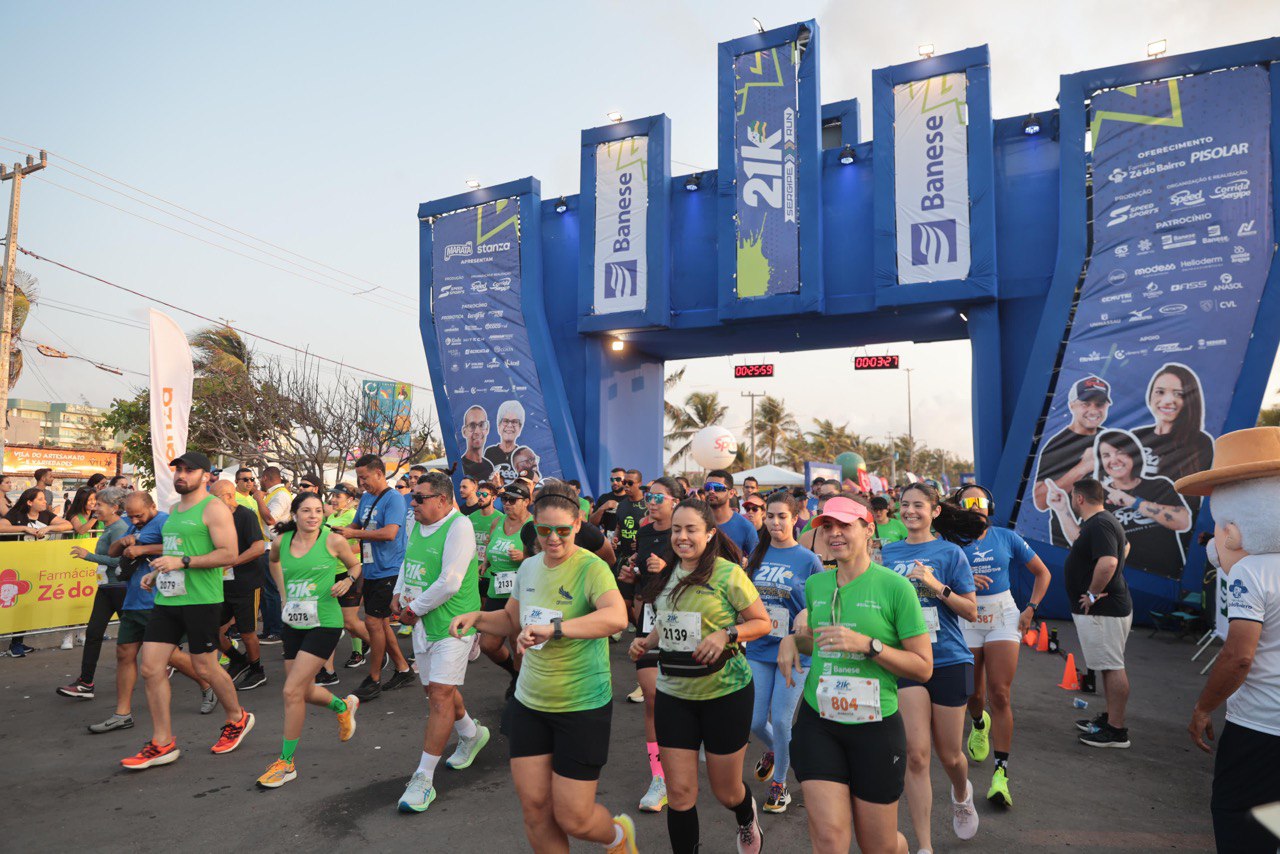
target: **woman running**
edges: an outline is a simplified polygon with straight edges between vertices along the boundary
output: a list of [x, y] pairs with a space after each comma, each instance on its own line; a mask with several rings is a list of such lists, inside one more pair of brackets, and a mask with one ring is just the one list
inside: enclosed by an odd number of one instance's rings
[[906, 677], [899, 679], [899, 703], [906, 731], [908, 757], [906, 781], [908, 804], [919, 851], [932, 851], [930, 756], [931, 733], [933, 748], [952, 784], [953, 830], [960, 839], [971, 839], [976, 833], [979, 822], [962, 747], [965, 709], [973, 689], [973, 657], [964, 640], [959, 620], [976, 620], [977, 610], [973, 573], [961, 546], [979, 537], [986, 530], [985, 518], [943, 503], [935, 487], [919, 483], [907, 486], [901, 494], [900, 515], [908, 531], [907, 539], [882, 546], [885, 565], [910, 579], [916, 588], [932, 644], [933, 662], [932, 675], [925, 683]]
[[[1023, 538], [1008, 528], [989, 526], [982, 536], [965, 546], [964, 551], [973, 571], [977, 597], [978, 621], [961, 623], [964, 640], [974, 657], [974, 690], [967, 704], [972, 726], [967, 745], [969, 757], [979, 763], [985, 760], [993, 743], [995, 767], [987, 799], [1002, 806], [1013, 806], [1008, 784], [1008, 764], [1013, 726], [1011, 687], [1017, 667], [1021, 637], [1028, 629], [1048, 589], [1051, 577], [1048, 569]], [[979, 485], [968, 485], [957, 492], [954, 503], [963, 509], [989, 518], [994, 506], [991, 492]], [[1015, 565], [1024, 565], [1034, 577], [1033, 588], [1026, 608], [1019, 614], [1011, 590], [1011, 572]], [[985, 700], [989, 695], [992, 714], [985, 712]]]
[[[347, 668], [358, 668], [367, 663], [364, 652], [369, 641], [369, 635], [363, 620], [359, 616], [363, 585], [361, 578], [357, 577], [344, 595], [338, 597], [343, 617], [343, 628], [351, 638], [352, 652], [343, 667]], [[336, 529], [349, 526], [354, 523], [358, 498], [357, 488], [349, 482], [339, 482], [324, 498], [329, 513], [324, 522], [326, 529]], [[335, 664], [332, 655], [324, 668], [331, 676], [334, 672]], [[347, 540], [354, 552], [359, 553], [358, 540]], [[344, 570], [338, 567], [339, 575]]]
[[[794, 617], [805, 609], [805, 584], [812, 574], [823, 571], [822, 563], [815, 553], [797, 543], [795, 538], [796, 520], [802, 503], [788, 492], [779, 491], [768, 495], [764, 525], [767, 532], [749, 558], [746, 571], [764, 603], [771, 625], [769, 633], [748, 645], [746, 654], [752, 673], [754, 688], [752, 731], [765, 746], [765, 752], [755, 766], [756, 778], [761, 781], [772, 779], [763, 808], [765, 812], [784, 813], [791, 800], [786, 784], [790, 761], [792, 726], [802, 686], [788, 684], [778, 668], [778, 650], [781, 639], [792, 633]], [[743, 504], [759, 499], [753, 494]], [[801, 663], [806, 668], [809, 663], [806, 655]]]
[[[759, 535], [763, 531], [765, 520], [765, 500], [763, 494], [755, 493], [741, 500], [742, 513]], [[763, 543], [766, 539], [762, 534], [759, 540]]]
[[[530, 520], [530, 493], [523, 483], [513, 482], [500, 494], [503, 506], [503, 520], [491, 529], [483, 563], [485, 571], [481, 581], [482, 611], [497, 612], [504, 610], [515, 587], [517, 570], [526, 556], [521, 539], [521, 530]], [[483, 632], [480, 642], [481, 651], [494, 663], [508, 672], [511, 680], [505, 693], [508, 699], [515, 693], [521, 660], [514, 634], [506, 638]]]
[[[450, 634], [462, 638], [473, 628], [500, 642], [518, 633], [517, 646], [524, 656], [514, 695], [505, 712], [503, 730], [509, 737], [512, 775], [521, 804], [527, 841], [538, 854], [568, 854], [571, 837], [604, 845], [611, 854], [637, 854], [633, 821], [624, 814], [614, 817], [595, 800], [599, 777], [607, 758], [611, 725], [612, 693], [607, 637], [627, 627], [626, 607], [607, 563], [573, 543], [581, 521], [579, 503], [560, 495], [544, 495], [535, 504], [535, 524], [541, 552], [519, 565], [516, 581], [501, 610], [477, 611], [454, 618]], [[504, 495], [504, 504], [526, 506], [528, 497], [510, 502]]]
[[[805, 672], [803, 697], [790, 748], [804, 795], [813, 852], [849, 852], [853, 836], [864, 854], [907, 854], [906, 838], [898, 831], [898, 803], [904, 788], [906, 739], [899, 709], [898, 678], [927, 682], [932, 672], [932, 651], [919, 601], [911, 583], [870, 559], [869, 547], [875, 536], [875, 523], [869, 508], [851, 498], [833, 498], [814, 520], [836, 560], [838, 568], [810, 575], [804, 589], [808, 609], [796, 616], [795, 633], [780, 640], [777, 666], [790, 686], [795, 672]], [[813, 654], [812, 665], [802, 670], [802, 655]]]
[[[295, 497], [290, 506], [290, 521], [276, 525], [278, 537], [271, 549], [270, 570], [276, 585], [283, 595], [282, 616], [284, 624], [282, 642], [286, 674], [283, 692], [285, 717], [282, 753], [256, 782], [260, 788], [277, 788], [297, 778], [293, 756], [302, 732], [307, 702], [336, 712], [340, 741], [349, 741], [356, 729], [355, 715], [360, 701], [352, 694], [341, 700], [314, 682], [318, 672], [331, 655], [342, 633], [342, 613], [337, 599], [349, 591], [361, 569], [360, 559], [344, 538], [323, 527], [324, 505], [316, 492], [304, 492]], [[339, 566], [346, 567], [347, 573], [339, 572]]]
[[742, 645], [769, 633], [769, 615], [741, 565], [740, 551], [715, 525], [711, 507], [698, 499], [679, 503], [672, 518], [671, 546], [678, 563], [667, 565], [646, 584], [644, 596], [656, 611], [656, 626], [650, 634], [634, 641], [629, 651], [633, 661], [659, 647], [655, 726], [669, 798], [667, 822], [673, 854], [691, 854], [699, 849], [700, 834], [697, 810], [699, 748], [705, 748], [707, 771], [712, 791], [719, 802], [735, 814], [739, 854], [760, 852], [763, 842], [755, 801], [743, 781], [743, 764], [750, 731], [753, 696], [751, 670], [742, 653]]

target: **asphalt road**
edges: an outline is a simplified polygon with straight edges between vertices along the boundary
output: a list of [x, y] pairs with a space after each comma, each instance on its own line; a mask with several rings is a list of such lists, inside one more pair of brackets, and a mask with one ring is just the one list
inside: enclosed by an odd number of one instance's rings
[[[142, 687], [134, 696], [135, 729], [95, 737], [84, 728], [113, 712], [115, 654], [107, 642], [97, 674], [100, 695], [90, 702], [61, 698], [53, 690], [75, 678], [81, 651], [42, 650], [22, 659], [0, 658], [0, 767], [5, 775], [0, 810], [0, 850], [34, 852], [87, 848], [97, 851], [326, 850], [369, 843], [401, 851], [428, 841], [433, 849], [459, 852], [528, 850], [508, 769], [505, 739], [495, 732], [507, 677], [483, 657], [471, 665], [464, 691], [470, 713], [494, 729], [494, 738], [468, 771], [437, 771], [438, 799], [425, 814], [400, 815], [395, 805], [418, 759], [427, 704], [420, 689], [408, 687], [361, 706], [357, 735], [340, 744], [331, 714], [312, 709], [297, 754], [299, 778], [278, 791], [260, 792], [253, 783], [279, 751], [282, 727], [279, 646], [265, 648], [269, 683], [243, 696], [244, 705], [258, 716], [255, 729], [235, 753], [217, 757], [208, 752], [222, 722], [221, 715], [199, 716], [197, 688], [179, 675], [174, 678], [174, 726], [184, 755], [172, 765], [141, 772], [125, 772], [117, 761], [140, 747], [150, 733]], [[1077, 745], [1072, 720], [1098, 710], [1101, 697], [1091, 697], [1087, 714], [1072, 708], [1072, 694], [1057, 688], [1063, 659], [1023, 649], [1014, 695], [1017, 728], [1010, 768], [1014, 809], [1004, 812], [979, 799], [981, 826], [975, 839], [962, 843], [952, 835], [945, 777], [935, 760], [933, 829], [936, 851], [1207, 851], [1214, 847], [1208, 810], [1212, 760], [1192, 747], [1184, 729], [1202, 681], [1190, 642], [1170, 643], [1138, 631], [1130, 641], [1128, 658], [1133, 692], [1129, 715], [1132, 750], [1099, 750]], [[648, 783], [641, 707], [623, 699], [635, 685], [623, 643], [613, 647], [615, 699], [611, 756], [600, 783], [600, 800], [613, 811], [629, 811], [637, 821], [641, 851], [669, 851], [664, 817], [638, 813], [637, 804]], [[786, 815], [762, 815], [767, 852], [809, 852], [803, 796], [793, 784], [794, 801]], [[704, 780], [699, 805], [704, 853], [733, 852], [732, 818], [710, 795]], [[991, 775], [991, 760], [970, 769], [975, 791], [984, 795]], [[364, 675], [347, 669], [336, 691], [350, 691]], [[1078, 652], [1070, 624], [1058, 624], [1068, 651]], [[904, 799], [900, 824], [915, 851]], [[758, 800], [766, 792], [747, 772]], [[755, 746], [748, 750], [748, 766], [759, 756]], [[54, 644], [58, 635], [28, 642]]]

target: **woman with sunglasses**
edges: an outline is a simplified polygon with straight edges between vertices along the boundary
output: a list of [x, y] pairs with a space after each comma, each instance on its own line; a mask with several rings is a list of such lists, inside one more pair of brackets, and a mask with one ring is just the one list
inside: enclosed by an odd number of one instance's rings
[[741, 503], [742, 514], [757, 532], [759, 537], [758, 547], [760, 542], [767, 544], [768, 539], [765, 535], [765, 503], [764, 496], [758, 492], [744, 498]]
[[[972, 568], [977, 592], [978, 620], [961, 624], [964, 639], [974, 657], [974, 690], [967, 704], [973, 727], [967, 742], [968, 756], [975, 762], [983, 762], [994, 744], [995, 769], [986, 799], [1003, 807], [1013, 806], [1008, 784], [1008, 764], [1013, 728], [1011, 688], [1017, 667], [1021, 637], [1029, 628], [1040, 604], [1047, 593], [1051, 577], [1048, 569], [1023, 538], [1009, 528], [989, 527], [980, 537], [963, 547]], [[970, 485], [957, 491], [954, 501], [961, 509], [989, 518], [994, 506], [991, 494], [984, 486]], [[1024, 565], [1033, 577], [1033, 588], [1026, 608], [1019, 613], [1011, 591], [1011, 577], [1013, 566]], [[984, 709], [988, 695], [991, 703], [991, 714]]]
[[[530, 494], [524, 483], [512, 482], [500, 495], [503, 505], [503, 520], [492, 526], [484, 556], [484, 573], [481, 580], [482, 612], [498, 612], [504, 610], [515, 588], [517, 571], [526, 556], [521, 538], [521, 531], [530, 521]], [[481, 651], [495, 664], [507, 671], [511, 680], [505, 694], [509, 698], [515, 693], [521, 661], [514, 635], [506, 638], [489, 633], [483, 633], [480, 642]]]
[[[832, 497], [812, 522], [836, 561], [836, 569], [812, 574], [804, 585], [807, 608], [795, 617], [795, 632], [779, 641], [778, 667], [789, 686], [797, 672], [805, 673], [803, 696], [791, 743], [792, 760], [804, 793], [813, 852], [848, 852], [855, 835], [859, 850], [871, 854], [906, 854], [906, 839], [898, 830], [898, 803], [904, 787], [906, 740], [899, 702], [899, 679], [927, 681], [932, 670], [932, 651], [924, 618], [912, 584], [871, 559], [870, 547], [876, 535], [873, 515], [864, 504], [851, 498]], [[810, 666], [802, 668], [802, 655], [814, 657]]]
[[[347, 592], [339, 597], [339, 604], [342, 610], [344, 629], [351, 639], [352, 653], [343, 666], [347, 668], [358, 668], [366, 663], [364, 651], [369, 641], [368, 631], [358, 614], [363, 590], [363, 581], [358, 572]], [[352, 525], [355, 519], [358, 491], [354, 484], [340, 481], [324, 498], [328, 514], [324, 520], [325, 529], [334, 530]], [[326, 671], [332, 675], [335, 670], [335, 662], [332, 655], [326, 665]], [[359, 542], [350, 538], [347, 543], [359, 554]], [[329, 684], [337, 681], [335, 677]]]
[[[764, 603], [772, 626], [769, 633], [749, 645], [746, 654], [752, 672], [755, 695], [751, 730], [766, 749], [755, 767], [756, 778], [762, 782], [772, 779], [763, 808], [766, 812], [784, 813], [792, 799], [786, 785], [790, 761], [789, 748], [793, 722], [800, 697], [800, 685], [787, 685], [778, 668], [779, 641], [791, 633], [795, 616], [805, 609], [805, 583], [812, 574], [824, 570], [816, 553], [799, 545], [795, 539], [796, 521], [802, 504], [790, 492], [779, 490], [768, 495], [764, 526], [767, 532], [748, 559], [746, 571]], [[751, 495], [743, 503], [759, 503], [759, 495]], [[808, 656], [802, 659], [803, 666], [808, 667]]]
[[626, 607], [607, 563], [573, 543], [582, 519], [577, 501], [560, 494], [546, 494], [534, 502], [535, 528], [541, 551], [518, 566], [516, 583], [502, 610], [473, 612], [454, 618], [450, 633], [461, 638], [473, 628], [500, 641], [518, 632], [518, 649], [525, 655], [513, 699], [507, 704], [503, 729], [508, 735], [512, 776], [521, 804], [527, 840], [535, 852], [569, 852], [570, 838], [603, 844], [611, 854], [636, 854], [634, 822], [625, 814], [614, 817], [595, 800], [600, 774], [607, 760], [612, 708], [612, 689], [607, 638], [627, 625]]
[[960, 620], [976, 620], [977, 608], [973, 572], [961, 546], [981, 536], [986, 529], [985, 518], [943, 502], [935, 487], [915, 482], [902, 491], [900, 516], [908, 531], [907, 539], [882, 546], [884, 564], [910, 580], [917, 591], [932, 646], [933, 661], [932, 676], [923, 682], [908, 677], [899, 679], [898, 696], [906, 732], [908, 756], [905, 785], [918, 849], [932, 851], [930, 756], [931, 745], [950, 781], [954, 831], [961, 840], [974, 837], [979, 825], [963, 747], [964, 711], [973, 690], [973, 656], [965, 642]]
[[708, 779], [716, 799], [736, 816], [737, 852], [755, 854], [763, 845], [755, 801], [742, 779], [753, 706], [752, 672], [742, 652], [742, 645], [768, 634], [771, 626], [764, 603], [742, 568], [738, 547], [717, 528], [711, 506], [697, 499], [680, 502], [672, 517], [671, 544], [675, 560], [646, 582], [643, 598], [655, 608], [655, 629], [632, 643], [629, 654], [635, 661], [656, 648], [660, 649], [655, 708], [655, 728], [667, 784], [669, 837], [674, 854], [691, 854], [699, 849], [700, 833], [697, 809], [699, 750], [705, 748]]

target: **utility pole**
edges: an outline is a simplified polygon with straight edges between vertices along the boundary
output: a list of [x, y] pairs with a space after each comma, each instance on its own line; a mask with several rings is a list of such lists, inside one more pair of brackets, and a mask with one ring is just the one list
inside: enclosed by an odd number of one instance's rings
[[15, 295], [16, 256], [18, 245], [17, 241], [22, 178], [47, 166], [47, 152], [41, 149], [39, 164], [32, 155], [26, 155], [26, 164], [15, 162], [11, 171], [0, 163], [0, 180], [7, 181], [12, 180], [11, 197], [8, 220], [8, 229], [3, 270], [3, 305], [0, 311], [0, 381], [4, 389], [5, 415], [0, 433], [0, 461], [3, 457], [7, 424], [7, 401], [10, 385], [9, 381], [12, 343], [13, 306]]
[[910, 445], [908, 453], [908, 471], [913, 470], [914, 441], [912, 409], [911, 374], [914, 369], [908, 368], [904, 368], [907, 378], [907, 388], [908, 432]]
[[742, 392], [740, 396], [751, 398], [751, 412], [749, 424], [750, 438], [751, 462], [750, 467], [754, 468], [759, 463], [756, 454], [755, 427], [755, 398], [765, 396], [765, 393]]

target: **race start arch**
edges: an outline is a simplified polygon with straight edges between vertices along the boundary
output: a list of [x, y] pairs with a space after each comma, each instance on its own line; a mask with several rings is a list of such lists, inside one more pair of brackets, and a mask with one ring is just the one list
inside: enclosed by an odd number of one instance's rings
[[[1215, 436], [1254, 424], [1280, 338], [1280, 287], [1275, 260], [1280, 38], [1062, 76], [1057, 108], [999, 120], [992, 116], [989, 53], [983, 46], [873, 71], [872, 141], [862, 139], [857, 100], [821, 103], [818, 25], [808, 21], [719, 44], [719, 168], [672, 175], [670, 120], [662, 114], [582, 131], [580, 195], [543, 195], [537, 179], [525, 178], [420, 205], [421, 330], [445, 444], [458, 474], [513, 476], [521, 468], [580, 480], [598, 495], [613, 464], [655, 473], [662, 469], [664, 361], [726, 354], [968, 339], [972, 349], [976, 474], [996, 494], [996, 522], [1015, 527], [1059, 573], [1075, 525], [1063, 496], [1079, 476], [1098, 476], [1133, 542], [1128, 575], [1140, 617], [1151, 604], [1199, 587], [1205, 559], [1194, 534], [1211, 527], [1209, 514], [1172, 491], [1171, 480], [1211, 462]], [[1066, 614], [1061, 585], [1055, 583], [1044, 612]]]

